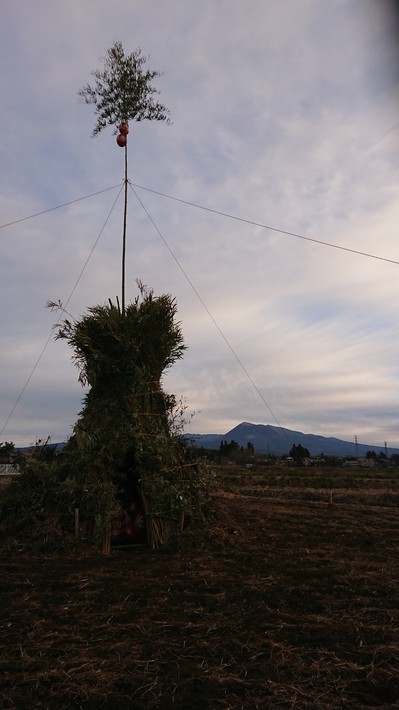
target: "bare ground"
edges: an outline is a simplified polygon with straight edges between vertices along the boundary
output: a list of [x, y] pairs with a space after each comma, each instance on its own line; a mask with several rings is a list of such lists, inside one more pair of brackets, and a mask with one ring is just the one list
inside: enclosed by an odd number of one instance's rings
[[202, 530], [188, 529], [173, 549], [152, 553], [142, 546], [115, 550], [107, 557], [94, 550], [73, 548], [69, 551], [37, 554], [25, 546], [3, 547], [0, 565], [1, 610], [0, 625], [0, 708], [71, 708], [132, 710], [189, 708], [193, 710], [289, 708], [336, 709], [397, 708], [399, 704], [399, 528], [397, 496], [371, 504], [372, 498], [349, 498], [331, 505], [328, 500], [306, 499], [303, 490], [296, 495], [248, 486], [220, 489], [213, 494], [214, 515]]

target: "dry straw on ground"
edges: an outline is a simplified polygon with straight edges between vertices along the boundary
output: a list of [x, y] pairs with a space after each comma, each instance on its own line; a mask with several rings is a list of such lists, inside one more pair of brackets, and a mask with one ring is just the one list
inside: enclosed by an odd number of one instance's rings
[[1, 708], [113, 708], [135, 710], [157, 708], [246, 709], [283, 708], [342, 709], [397, 708], [399, 693], [399, 524], [396, 505], [369, 505], [341, 502], [332, 507], [326, 501], [260, 496], [250, 487], [239, 492], [221, 490], [214, 495], [215, 516], [203, 530], [187, 530], [175, 551], [151, 552], [143, 548], [114, 551], [107, 558], [97, 552], [29, 556], [24, 545], [3, 550], [0, 573], [2, 593], [0, 664]]

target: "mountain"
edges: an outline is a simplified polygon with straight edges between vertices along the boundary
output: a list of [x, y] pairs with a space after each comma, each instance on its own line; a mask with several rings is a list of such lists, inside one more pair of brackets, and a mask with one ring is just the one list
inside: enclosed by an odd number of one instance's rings
[[[321, 455], [343, 457], [350, 456], [365, 457], [368, 450], [385, 453], [385, 447], [344, 441], [337, 438], [309, 434], [270, 425], [254, 424], [243, 422], [225, 434], [221, 435], [208, 434], [204, 435], [192, 434], [186, 434], [186, 438], [199, 447], [218, 449], [222, 440], [229, 442], [233, 440], [245, 448], [250, 441], [253, 445], [256, 454], [270, 454], [276, 456], [280, 456], [288, 454], [293, 445], [301, 445], [309, 450], [311, 456]], [[399, 454], [399, 449], [388, 448], [387, 455]]]

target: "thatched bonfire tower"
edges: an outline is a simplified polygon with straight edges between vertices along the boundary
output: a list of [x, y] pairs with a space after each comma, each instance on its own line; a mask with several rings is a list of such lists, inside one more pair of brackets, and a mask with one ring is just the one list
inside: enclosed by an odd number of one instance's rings
[[176, 398], [162, 390], [162, 374], [182, 356], [185, 350], [180, 324], [176, 320], [176, 302], [170, 295], [154, 296], [152, 291], [139, 283], [140, 295], [123, 311], [114, 303], [90, 308], [87, 315], [76, 321], [65, 319], [57, 328], [57, 338], [65, 338], [73, 350], [73, 359], [79, 370], [79, 381], [89, 389], [83, 400], [83, 407], [67, 448], [80, 475], [92, 481], [96, 479], [100, 492], [96, 513], [97, 526], [103, 529], [105, 539], [119, 536], [114, 524], [118, 499], [125, 519], [120, 522], [121, 532], [136, 534], [137, 539], [143, 538], [137, 523], [141, 519], [145, 526], [147, 543], [152, 548], [158, 548], [183, 527], [185, 516], [191, 515], [203, 493], [203, 478], [196, 464], [190, 462], [176, 423]]

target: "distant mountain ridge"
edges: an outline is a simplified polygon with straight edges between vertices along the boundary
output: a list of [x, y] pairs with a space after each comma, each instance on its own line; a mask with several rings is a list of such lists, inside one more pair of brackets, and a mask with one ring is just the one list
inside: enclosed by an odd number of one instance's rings
[[[226, 440], [229, 442], [233, 440], [245, 448], [249, 442], [253, 444], [255, 453], [282, 456], [288, 454], [293, 445], [301, 445], [309, 450], [310, 455], [314, 457], [321, 455], [342, 457], [351, 456], [365, 457], [368, 451], [372, 451], [385, 453], [385, 447], [344, 441], [337, 438], [304, 433], [275, 426], [243, 422], [222, 435], [207, 434], [203, 435], [193, 434], [186, 434], [186, 438], [192, 441], [199, 447], [218, 449], [221, 442]], [[399, 454], [399, 449], [388, 447], [386, 455]]]

